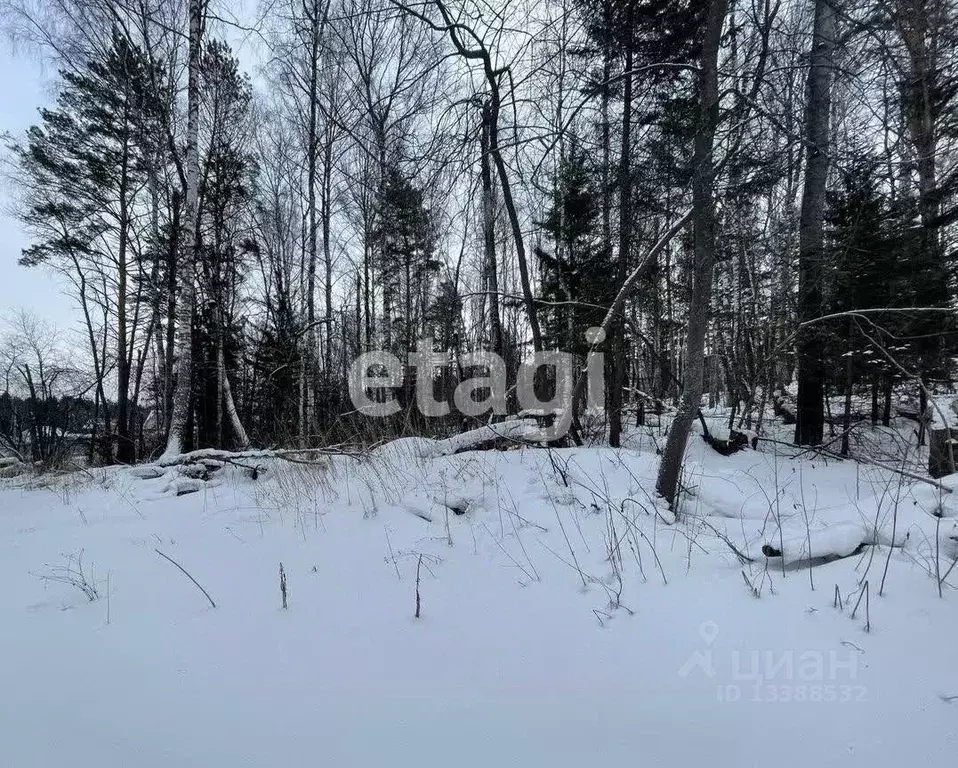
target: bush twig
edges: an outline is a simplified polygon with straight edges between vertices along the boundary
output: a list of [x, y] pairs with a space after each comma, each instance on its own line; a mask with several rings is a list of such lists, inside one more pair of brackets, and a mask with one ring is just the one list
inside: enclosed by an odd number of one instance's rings
[[155, 552], [178, 568], [181, 572], [189, 578], [192, 582], [204, 595], [210, 603], [211, 607], [216, 608], [216, 604], [209, 594], [189, 572], [178, 563], [167, 555], [160, 551], [159, 549], [155, 549]]
[[423, 558], [422, 554], [419, 554], [417, 566], [415, 600], [415, 618], [419, 619], [421, 615], [420, 579], [421, 566]]

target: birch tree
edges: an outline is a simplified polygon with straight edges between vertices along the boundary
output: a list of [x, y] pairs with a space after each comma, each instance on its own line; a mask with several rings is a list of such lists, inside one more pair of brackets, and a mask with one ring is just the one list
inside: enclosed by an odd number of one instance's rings
[[181, 261], [179, 269], [179, 296], [176, 311], [176, 343], [178, 354], [176, 366], [176, 380], [171, 409], [171, 419], [164, 457], [168, 458], [180, 454], [184, 445], [192, 438], [187, 432], [189, 426], [192, 401], [192, 329], [195, 293], [196, 242], [200, 164], [199, 155], [199, 126], [201, 49], [205, 22], [206, 0], [189, 0], [188, 14], [189, 34], [185, 176], [186, 182], [182, 230]]

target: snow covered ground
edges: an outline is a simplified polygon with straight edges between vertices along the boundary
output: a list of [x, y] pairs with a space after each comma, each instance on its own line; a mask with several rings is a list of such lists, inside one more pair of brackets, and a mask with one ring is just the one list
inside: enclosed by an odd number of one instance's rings
[[[242, 467], [226, 466], [197, 492], [176, 497], [175, 466], [148, 480], [123, 469], [95, 470], [61, 478], [0, 480], [0, 767], [60, 767], [398, 766], [771, 765], [955, 766], [958, 760], [958, 567], [937, 587], [958, 552], [958, 498], [877, 468], [795, 457], [773, 443], [723, 459], [694, 437], [683, 482], [688, 491], [677, 522], [654, 499], [654, 436], [635, 434], [629, 451], [594, 448], [433, 455], [419, 439], [384, 445], [367, 460], [336, 456], [315, 467], [269, 459], [255, 481]], [[96, 599], [60, 579], [81, 569]], [[216, 607], [179, 570], [155, 550], [177, 561], [208, 592]], [[288, 578], [288, 610], [281, 609], [279, 563]], [[766, 560], [763, 544], [783, 552]], [[421, 616], [415, 619], [418, 569]]]

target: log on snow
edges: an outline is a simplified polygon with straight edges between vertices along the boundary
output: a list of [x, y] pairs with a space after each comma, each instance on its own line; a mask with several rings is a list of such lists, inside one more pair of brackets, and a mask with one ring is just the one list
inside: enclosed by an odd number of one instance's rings
[[538, 443], [542, 431], [535, 420], [523, 419], [502, 422], [485, 426], [459, 434], [449, 438], [436, 441], [433, 447], [433, 455], [438, 456], [451, 455], [471, 450], [476, 450], [501, 444], [528, 443]]
[[762, 545], [762, 553], [769, 558], [782, 558], [786, 564], [813, 560], [834, 559], [850, 556], [856, 552], [866, 543], [863, 528], [860, 523], [849, 522], [833, 524], [822, 530], [790, 534], [777, 541], [771, 540]]
[[787, 534], [776, 539], [774, 533], [762, 547], [762, 554], [769, 558], [781, 558], [788, 564], [814, 562], [821, 563], [855, 555], [865, 547], [874, 545], [902, 547], [911, 534], [907, 527], [887, 522], [876, 529], [872, 523], [857, 521], [845, 521], [831, 524], [824, 528], [810, 531], [790, 530]]

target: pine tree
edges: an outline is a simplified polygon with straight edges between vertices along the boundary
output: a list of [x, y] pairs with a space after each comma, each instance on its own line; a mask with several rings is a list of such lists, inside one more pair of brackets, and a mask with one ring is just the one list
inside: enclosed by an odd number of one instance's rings
[[[841, 187], [828, 195], [823, 275], [823, 311], [828, 315], [859, 309], [889, 307], [895, 304], [905, 278], [893, 240], [889, 235], [887, 202], [879, 187], [876, 163], [871, 157], [854, 158], [843, 174]], [[834, 383], [845, 389], [846, 420], [850, 418], [852, 392], [864, 377], [868, 379], [873, 393], [873, 420], [877, 420], [877, 393], [880, 382], [894, 374], [877, 343], [885, 348], [894, 346], [893, 333], [899, 321], [893, 313], [886, 316], [873, 316], [863, 329], [854, 317], [839, 318], [821, 329], [822, 357]], [[842, 451], [847, 454], [849, 424], [845, 424]]]
[[[131, 383], [135, 329], [131, 313], [139, 294], [134, 285], [134, 200], [143, 188], [158, 134], [162, 104], [151, 84], [160, 78], [142, 51], [114, 29], [112, 44], [101, 60], [90, 59], [80, 71], [64, 71], [56, 108], [41, 110], [41, 125], [29, 128], [26, 145], [14, 150], [25, 181], [26, 199], [20, 214], [36, 241], [24, 251], [21, 263], [30, 266], [47, 262], [67, 271], [80, 286], [80, 300], [86, 317], [91, 345], [97, 359], [87, 284], [109, 268], [116, 295], [108, 304], [115, 312], [115, 359], [117, 388], [116, 459], [125, 463], [133, 462], [135, 446], [132, 435]], [[98, 397], [106, 404], [103, 382], [106, 373], [97, 363]]]
[[570, 352], [585, 353], [587, 346], [583, 336], [587, 328], [600, 324], [613, 297], [613, 287], [607, 278], [613, 269], [609, 252], [602, 247], [600, 228], [601, 197], [593, 170], [589, 166], [585, 155], [574, 139], [559, 173], [558, 185], [553, 194], [553, 202], [542, 225], [552, 249], [539, 248], [537, 254], [542, 265], [542, 297], [548, 301], [543, 312], [546, 345]]
[[247, 147], [247, 134], [253, 92], [248, 77], [240, 73], [238, 61], [225, 43], [213, 40], [206, 45], [201, 62], [201, 79], [207, 116], [206, 124], [207, 146], [201, 169], [197, 266], [201, 278], [194, 336], [195, 394], [201, 445], [220, 447], [231, 441], [244, 447], [248, 440], [233, 400], [230, 382], [241, 347], [238, 321], [235, 315], [238, 291], [243, 281], [242, 259], [248, 243], [248, 216], [255, 180], [255, 163]]
[[[892, 244], [896, 254], [897, 274], [902, 276], [897, 292], [890, 298], [889, 307], [939, 308], [952, 306], [954, 296], [953, 281], [954, 259], [947, 254], [945, 244], [936, 229], [925, 225], [921, 215], [922, 202], [920, 196], [903, 196], [889, 212]], [[898, 313], [886, 322], [894, 331], [896, 344], [892, 350], [896, 362], [910, 372], [925, 380], [950, 376], [950, 359], [958, 349], [957, 326], [952, 312], [941, 313]], [[924, 412], [928, 405], [925, 387], [918, 387], [919, 411]], [[919, 431], [919, 442], [923, 445], [925, 424], [922, 419]]]
[[415, 330], [425, 308], [422, 297], [428, 295], [432, 280], [441, 265], [435, 256], [436, 236], [431, 214], [426, 205], [423, 192], [405, 175], [396, 162], [386, 166], [376, 202], [376, 220], [374, 230], [374, 242], [379, 243], [378, 267], [382, 283], [387, 347], [393, 350], [409, 351], [415, 347]]
[[[675, 82], [680, 70], [674, 65], [688, 65], [697, 57], [709, 4], [687, 0], [587, 0], [581, 4], [588, 34], [606, 58], [620, 60], [622, 72], [613, 79], [621, 83], [622, 111], [617, 179], [619, 219], [615, 267], [615, 285], [623, 285], [630, 270], [634, 223], [633, 132], [636, 84], [640, 82], [652, 83]], [[608, 404], [610, 445], [619, 446], [622, 427], [623, 391], [627, 383], [628, 356], [625, 321], [623, 312], [611, 329], [612, 367]], [[612, 86], [612, 68], [606, 64], [602, 74], [608, 78], [599, 88], [600, 93]]]

